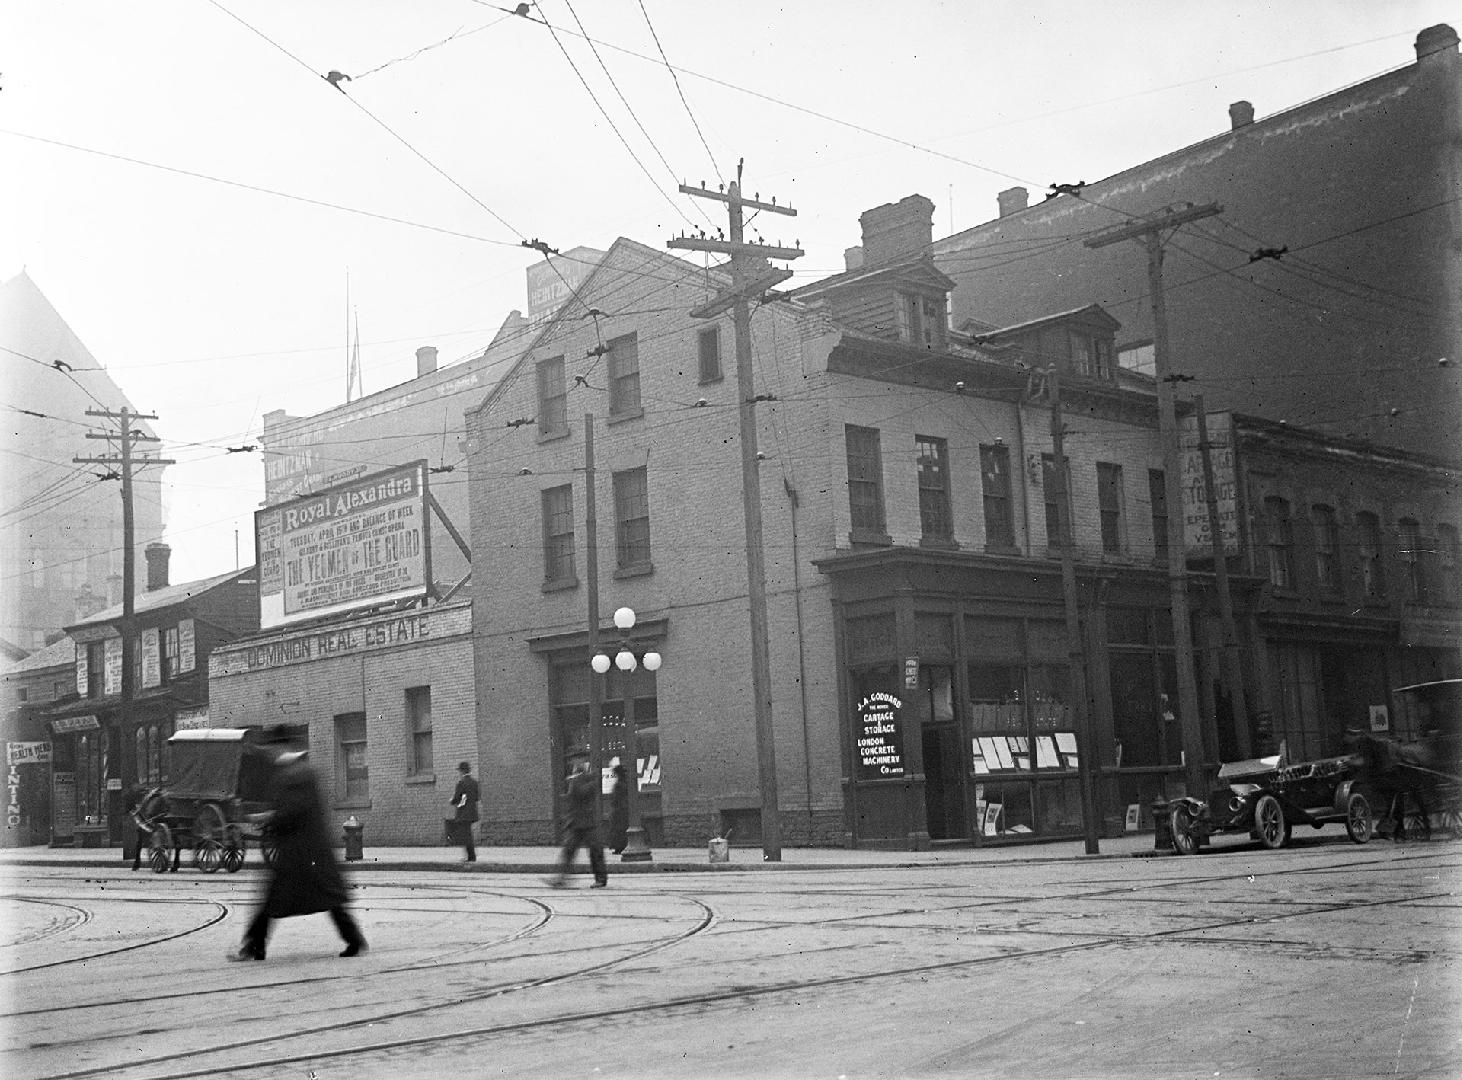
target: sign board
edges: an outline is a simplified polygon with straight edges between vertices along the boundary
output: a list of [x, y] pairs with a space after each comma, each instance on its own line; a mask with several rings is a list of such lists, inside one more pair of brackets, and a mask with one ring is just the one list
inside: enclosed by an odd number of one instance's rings
[[7, 763], [12, 766], [26, 764], [42, 764], [51, 762], [52, 743], [48, 742], [7, 742]]
[[211, 727], [207, 706], [201, 708], [176, 710], [174, 717], [174, 731], [184, 730], [203, 729]]
[[[1184, 533], [1186, 549], [1195, 556], [1213, 555], [1213, 541], [1210, 533], [1208, 503], [1197, 418], [1196, 414], [1182, 417], [1180, 428]], [[1211, 413], [1205, 417], [1220, 529], [1225, 554], [1239, 553], [1238, 480], [1235, 459], [1232, 415], [1228, 413]]]
[[919, 658], [914, 656], [904, 658], [904, 686], [905, 692], [916, 692], [919, 688]]
[[157, 627], [143, 629], [140, 635], [142, 658], [142, 688], [153, 688], [161, 685], [161, 667], [160, 632]]
[[255, 513], [256, 547], [259, 563], [260, 626], [264, 629], [397, 600], [424, 597], [429, 583], [429, 529], [427, 515], [426, 461], [422, 460], [369, 476]]
[[1132, 832], [1140, 830], [1141, 816], [1141, 806], [1139, 803], [1127, 804], [1125, 820], [1125, 832]]
[[58, 734], [94, 730], [98, 730], [100, 726], [97, 716], [93, 714], [59, 718], [51, 721], [50, 725], [53, 733]]
[[123, 662], [123, 643], [119, 637], [105, 639], [104, 646], [104, 666], [103, 695], [108, 696], [115, 696], [122, 693]]
[[885, 779], [903, 777], [905, 770], [902, 753], [902, 735], [900, 723], [901, 700], [893, 695], [879, 690], [868, 694], [858, 702], [855, 751], [859, 779]]
[[78, 642], [75, 646], [75, 652], [76, 690], [77, 694], [84, 697], [88, 694], [89, 672], [89, 657], [87, 644]]
[[179, 644], [178, 673], [185, 673], [193, 671], [196, 665], [196, 654], [195, 621], [190, 618], [180, 620], [178, 626]]
[[1386, 732], [1390, 730], [1388, 705], [1368, 705], [1370, 731], [1374, 733], [1379, 732]]

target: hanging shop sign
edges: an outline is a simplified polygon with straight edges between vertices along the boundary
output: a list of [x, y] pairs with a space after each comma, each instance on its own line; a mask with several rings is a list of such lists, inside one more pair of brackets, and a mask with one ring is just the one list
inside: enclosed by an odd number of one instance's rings
[[426, 466], [425, 460], [374, 474], [255, 513], [256, 546], [259, 562], [260, 624], [265, 629], [378, 604], [425, 596], [430, 580]]
[[27, 764], [43, 764], [51, 762], [52, 744], [48, 741], [30, 741], [28, 742], [7, 742], [7, 763], [12, 766]]
[[878, 691], [867, 695], [858, 702], [855, 752], [859, 779], [885, 779], [901, 777], [905, 774], [900, 716], [901, 712], [901, 700], [892, 694]]
[[53, 734], [62, 734], [100, 729], [100, 724], [97, 716], [93, 714], [57, 718], [50, 722]]

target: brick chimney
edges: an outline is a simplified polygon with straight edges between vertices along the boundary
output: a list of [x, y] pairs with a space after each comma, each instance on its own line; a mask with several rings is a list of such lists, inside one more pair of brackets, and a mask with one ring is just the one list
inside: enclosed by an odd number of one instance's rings
[[916, 194], [905, 198], [896, 203], [886, 204], [866, 211], [860, 217], [863, 241], [864, 264], [872, 267], [916, 256], [927, 250], [932, 242], [932, 224], [934, 204], [924, 196]]
[[1024, 210], [1028, 208], [1029, 193], [1027, 187], [1017, 186], [1000, 192], [997, 196], [999, 211], [999, 217], [1004, 217]]
[[861, 268], [864, 263], [864, 252], [862, 246], [854, 246], [845, 249], [844, 253], [845, 267], [845, 271], [853, 271]]
[[146, 589], [150, 592], [169, 586], [169, 576], [170, 546], [164, 543], [155, 542], [146, 546], [144, 553], [147, 564], [147, 582]]
[[1415, 45], [1418, 62], [1436, 53], [1449, 51], [1454, 53], [1458, 50], [1459, 38], [1455, 30], [1447, 24], [1439, 24], [1425, 29], [1418, 34]]
[[1254, 123], [1254, 108], [1252, 104], [1244, 99], [1233, 103], [1228, 108], [1232, 131]]
[[437, 370], [438, 356], [438, 349], [433, 346], [423, 346], [416, 349], [417, 372], [418, 377], [433, 373]]

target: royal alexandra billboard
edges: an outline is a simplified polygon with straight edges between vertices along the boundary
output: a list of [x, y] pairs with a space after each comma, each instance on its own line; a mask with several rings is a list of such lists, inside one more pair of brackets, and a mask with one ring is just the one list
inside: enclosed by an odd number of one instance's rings
[[425, 460], [380, 472], [255, 513], [256, 549], [258, 555], [261, 628], [284, 625], [375, 604], [423, 596], [430, 580], [426, 464]]

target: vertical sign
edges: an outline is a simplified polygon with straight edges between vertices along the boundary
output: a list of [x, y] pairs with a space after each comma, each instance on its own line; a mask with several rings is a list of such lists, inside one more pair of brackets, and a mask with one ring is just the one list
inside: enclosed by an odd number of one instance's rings
[[184, 619], [179, 622], [178, 629], [179, 647], [178, 670], [180, 674], [193, 671], [196, 665], [195, 624], [193, 619]]
[[903, 666], [904, 674], [904, 689], [906, 693], [918, 692], [919, 684], [919, 658], [915, 656], [905, 657]]
[[902, 735], [900, 722], [901, 702], [899, 698], [886, 692], [876, 691], [865, 696], [857, 705], [856, 752], [859, 779], [885, 779], [903, 777], [905, 770], [902, 753]]
[[[1195, 556], [1212, 555], [1213, 541], [1210, 533], [1207, 494], [1196, 414], [1181, 418], [1180, 434], [1185, 547]], [[1233, 423], [1231, 413], [1210, 413], [1205, 417], [1220, 527], [1225, 554], [1239, 553], [1239, 537], [1237, 495], [1238, 485], [1235, 461]]]
[[79, 696], [86, 697], [88, 693], [89, 676], [88, 659], [88, 646], [83, 643], [77, 643], [75, 647], [76, 657], [76, 691]]
[[162, 681], [161, 676], [160, 633], [159, 628], [145, 628], [141, 633], [140, 638], [142, 657], [142, 688], [150, 688], [160, 686]]
[[123, 648], [121, 638], [107, 638], [104, 643], [104, 677], [103, 694], [107, 696], [119, 695], [122, 691]]

